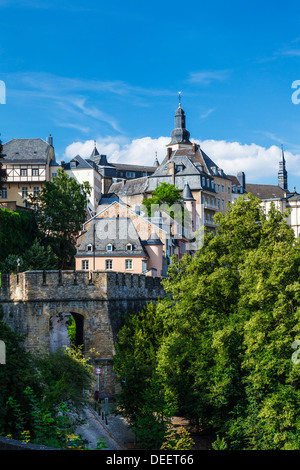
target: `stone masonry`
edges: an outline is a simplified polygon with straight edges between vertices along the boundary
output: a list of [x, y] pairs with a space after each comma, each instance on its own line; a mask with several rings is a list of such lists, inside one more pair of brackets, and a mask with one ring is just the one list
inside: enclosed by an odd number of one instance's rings
[[25, 348], [33, 352], [44, 352], [48, 353], [51, 349], [51, 327], [54, 318], [67, 313], [74, 317], [76, 324], [76, 333], [78, 344], [82, 344], [86, 356], [90, 358], [92, 364], [102, 369], [100, 390], [100, 394], [117, 394], [118, 388], [112, 364], [117, 334], [121, 326], [126, 312], [138, 312], [146, 303], [163, 298], [165, 294], [159, 279], [137, 274], [127, 274], [113, 272], [57, 271], [28, 271], [17, 275], [8, 275], [2, 274], [0, 292], [0, 318], [13, 329], [25, 336]]

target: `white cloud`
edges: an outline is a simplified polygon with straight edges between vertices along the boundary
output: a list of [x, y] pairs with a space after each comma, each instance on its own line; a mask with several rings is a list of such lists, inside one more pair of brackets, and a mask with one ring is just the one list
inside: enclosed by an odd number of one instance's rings
[[213, 81], [223, 81], [228, 77], [229, 71], [225, 70], [219, 70], [217, 71], [206, 71], [194, 72], [190, 72], [189, 77], [187, 80], [187, 82], [196, 84], [205, 85], [209, 84]]
[[[244, 144], [236, 142], [209, 140], [199, 141], [201, 140], [192, 140], [199, 143], [204, 152], [221, 168], [228, 174], [235, 175], [240, 171], [245, 171], [247, 183], [256, 183], [276, 184], [278, 168], [281, 154], [281, 147], [273, 145], [267, 149], [254, 143], [250, 144]], [[107, 155], [109, 161], [114, 162], [130, 163], [142, 165], [152, 165], [155, 159], [156, 152], [160, 163], [166, 155], [166, 146], [170, 141], [170, 137], [162, 137], [155, 139], [150, 137], [146, 137], [130, 141], [123, 137], [109, 137], [97, 139], [97, 146], [99, 153]], [[90, 140], [83, 142], [75, 142], [67, 147], [65, 153], [65, 158], [68, 159], [73, 157], [78, 154], [85, 158], [89, 157], [94, 147], [94, 140]], [[300, 176], [300, 154], [294, 154], [285, 150], [285, 156], [288, 172], [296, 176]]]
[[[124, 137], [121, 136], [117, 137], [98, 138], [96, 142], [99, 153], [107, 155], [109, 162], [129, 163], [152, 166], [156, 156], [156, 151], [159, 162], [165, 157], [166, 149], [166, 145], [170, 142], [170, 137], [160, 137], [157, 139], [153, 139], [150, 137], [146, 137], [130, 141]], [[90, 155], [94, 147], [94, 140], [89, 140], [84, 142], [74, 142], [66, 148], [64, 158], [68, 159], [72, 158], [78, 154], [84, 158], [88, 158]]]

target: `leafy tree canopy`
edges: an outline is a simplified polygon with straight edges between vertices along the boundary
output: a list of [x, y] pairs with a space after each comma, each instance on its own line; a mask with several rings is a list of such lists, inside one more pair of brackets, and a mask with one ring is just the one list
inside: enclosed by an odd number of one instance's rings
[[[215, 218], [218, 225], [217, 236], [206, 233], [203, 246], [193, 257], [186, 255], [178, 263], [175, 259], [169, 269], [169, 277], [162, 281], [168, 297], [158, 302], [153, 314], [163, 333], [158, 335], [154, 350], [153, 373], [158, 379], [170, 404], [176, 408], [176, 412], [215, 435], [230, 449], [300, 449], [299, 433], [300, 421], [299, 401], [300, 397], [300, 366], [292, 361], [292, 343], [300, 338], [300, 245], [286, 219], [273, 205], [269, 213], [265, 213], [258, 199], [248, 194], [241, 197], [230, 207], [225, 215], [217, 214]], [[138, 344], [134, 336], [140, 327], [136, 319], [135, 327], [131, 330], [130, 323], [126, 324], [128, 340], [133, 348], [143, 351], [153, 333], [150, 320]], [[123, 354], [128, 348], [121, 333]]]
[[74, 261], [74, 256], [76, 252], [75, 245], [75, 238], [81, 228], [83, 223], [86, 219], [86, 206], [87, 198], [91, 190], [89, 183], [85, 182], [82, 184], [77, 183], [75, 179], [68, 176], [65, 171], [59, 169], [57, 177], [54, 178], [52, 182], [45, 182], [39, 194], [29, 196], [28, 201], [36, 208], [36, 220], [41, 235], [44, 239], [45, 245], [50, 245], [60, 264], [61, 269], [73, 267]]

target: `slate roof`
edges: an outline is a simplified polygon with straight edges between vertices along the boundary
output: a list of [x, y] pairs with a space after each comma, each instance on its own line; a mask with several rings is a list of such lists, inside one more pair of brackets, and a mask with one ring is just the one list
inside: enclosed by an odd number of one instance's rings
[[[211, 176], [216, 176], [214, 168], [219, 168], [208, 155], [197, 145], [195, 150], [191, 145], [191, 147], [178, 149], [172, 151], [169, 161], [174, 161], [175, 164], [183, 163], [185, 165], [185, 169], [180, 172], [176, 172], [176, 174], [181, 176], [195, 174], [205, 174]], [[167, 156], [166, 156], [153, 175], [149, 177], [164, 176], [168, 174], [166, 166], [168, 161]], [[223, 174], [226, 179], [227, 175]]]
[[65, 170], [72, 170], [71, 166], [71, 162], [77, 161], [76, 169], [89, 169], [94, 168], [94, 165], [92, 161], [90, 163], [89, 161], [84, 159], [79, 155], [78, 155], [72, 159], [67, 163], [65, 163], [63, 167], [64, 167]]
[[[77, 255], [92, 255], [109, 257], [122, 256], [139, 256], [148, 257], [148, 255], [144, 249], [133, 223], [130, 218], [122, 217], [117, 218], [95, 218], [89, 227], [80, 245], [77, 249]], [[95, 248], [94, 252], [87, 251], [87, 247], [89, 244], [94, 245], [94, 236], [95, 238]], [[126, 245], [130, 243], [134, 249], [131, 251], [126, 251]], [[113, 250], [108, 252], [106, 247], [110, 242], [113, 246]]]
[[144, 171], [149, 173], [153, 173], [156, 170], [157, 166], [149, 166], [130, 164], [117, 163], [119, 162], [111, 164], [119, 170], [136, 171]]
[[14, 163], [33, 164], [46, 164], [51, 146], [47, 142], [40, 138], [35, 139], [13, 139], [3, 144], [3, 152], [2, 152], [4, 164]]
[[196, 201], [195, 200], [192, 194], [190, 187], [188, 183], [185, 183], [185, 185], [183, 191], [182, 196], [184, 200], [192, 200]]
[[279, 186], [274, 185], [254, 184], [246, 184], [246, 191], [256, 197], [260, 199], [278, 199], [285, 198], [287, 193], [289, 193], [289, 191], [283, 189]]
[[112, 184], [109, 189], [109, 193], [113, 193], [119, 196], [129, 196], [138, 194], [142, 194], [146, 191], [148, 184], [148, 177], [144, 177], [140, 178], [132, 179]]

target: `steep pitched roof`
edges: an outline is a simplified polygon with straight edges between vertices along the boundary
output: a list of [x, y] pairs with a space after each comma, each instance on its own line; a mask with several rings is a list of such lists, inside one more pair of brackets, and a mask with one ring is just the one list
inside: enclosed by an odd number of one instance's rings
[[90, 163], [89, 161], [84, 159], [79, 155], [77, 155], [77, 156], [71, 159], [70, 162], [64, 164], [64, 168], [65, 170], [69, 170], [72, 169], [71, 164], [71, 162], [77, 162], [76, 169], [90, 169], [95, 167], [92, 164], [93, 162]]
[[148, 184], [148, 177], [141, 177], [143, 178], [138, 178], [124, 181], [112, 184], [109, 189], [109, 193], [114, 193], [119, 196], [129, 196], [138, 194], [142, 194], [146, 191]]
[[4, 164], [13, 163], [21, 163], [28, 164], [32, 163], [41, 164], [45, 164], [47, 161], [49, 153], [51, 146], [47, 142], [40, 138], [35, 139], [13, 139], [3, 144], [3, 152], [2, 152]]
[[[92, 253], [87, 251], [87, 245], [94, 245], [94, 253], [98, 256], [107, 256], [111, 257], [120, 256], [141, 256], [148, 257], [147, 253], [146, 253], [133, 223], [130, 218], [122, 217], [116, 218], [94, 218], [87, 231], [80, 245], [77, 250], [77, 255], [89, 253], [90, 255]], [[107, 253], [107, 245], [112, 243], [113, 250]], [[130, 243], [132, 246], [132, 251], [126, 251], [126, 245]]]
[[246, 184], [246, 191], [256, 197], [260, 199], [272, 199], [285, 198], [289, 191], [283, 189], [279, 186], [274, 185], [254, 184]]

